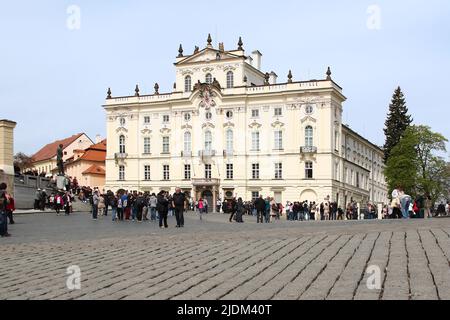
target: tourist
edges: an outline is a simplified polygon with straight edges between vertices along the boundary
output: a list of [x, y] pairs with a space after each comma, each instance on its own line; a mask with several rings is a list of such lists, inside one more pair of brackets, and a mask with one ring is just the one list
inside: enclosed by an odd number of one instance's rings
[[167, 193], [163, 190], [162, 190], [158, 193], [157, 200], [157, 209], [159, 216], [159, 227], [162, 228], [168, 228], [167, 219], [169, 203], [168, 197], [168, 193]]
[[60, 215], [60, 211], [63, 207], [64, 203], [64, 201], [62, 197], [58, 192], [54, 197], [52, 194], [53, 200], [54, 201], [50, 200], [54, 205], [54, 208], [58, 216]]
[[257, 223], [264, 223], [263, 218], [265, 215], [265, 202], [261, 194], [254, 202], [254, 206], [257, 212]]
[[112, 221], [115, 222], [117, 218], [118, 204], [118, 197], [113, 194], [115, 193], [111, 193], [109, 197], [108, 198], [109, 205], [111, 206], [112, 216]]
[[[151, 221], [156, 221], [157, 217], [156, 215], [157, 211], [156, 209], [157, 205], [157, 198], [155, 194], [156, 193], [152, 193], [149, 199], [150, 217]], [[159, 220], [159, 217], [158, 218]]]
[[142, 213], [142, 217], [143, 221], [148, 221], [148, 209], [149, 197], [147, 193], [146, 192], [143, 196], [143, 202]]
[[197, 202], [197, 209], [200, 219], [201, 220], [202, 220], [202, 216], [204, 212], [204, 209], [203, 200], [201, 197]]
[[221, 205], [221, 200], [219, 197], [216, 202], [216, 209], [217, 213], [220, 213]]
[[316, 215], [317, 207], [316, 203], [314, 202], [312, 202], [311, 206], [310, 204], [311, 220], [318, 220]]
[[326, 201], [323, 204], [323, 212], [324, 220], [330, 220], [330, 204], [328, 200], [324, 200]]
[[71, 196], [69, 192], [66, 192], [63, 198], [63, 203], [65, 211], [65, 215], [70, 215], [70, 214], [72, 211], [72, 200]]
[[399, 189], [399, 195], [401, 210], [403, 217], [403, 219], [408, 219], [410, 216], [409, 209], [410, 211], [410, 205], [412, 201], [411, 196], [408, 195], [404, 193], [405, 192], [401, 189]]
[[8, 203], [6, 207], [6, 214], [9, 220], [9, 224], [14, 224], [13, 214], [15, 210], [15, 201], [13, 197], [7, 192], [6, 191], [5, 195], [8, 201]]
[[8, 226], [6, 208], [9, 203], [9, 201], [6, 195], [7, 193], [6, 188], [7, 190], [7, 186], [5, 183], [1, 183], [0, 186], [0, 236], [3, 237], [7, 237], [11, 236], [8, 232]]
[[39, 187], [35, 193], [34, 204], [34, 208], [35, 210], [39, 210], [40, 208], [41, 193], [41, 189]]
[[432, 202], [431, 197], [428, 193], [425, 198], [425, 206], [424, 210], [425, 210], [424, 214], [424, 218], [426, 219], [428, 218], [432, 218], [431, 210], [432, 206]]
[[100, 198], [97, 190], [95, 190], [93, 195], [92, 198], [92, 218], [93, 220], [97, 220], [98, 215], [98, 211], [99, 199]]
[[275, 202], [274, 198], [271, 198], [270, 203], [271, 208], [270, 215], [270, 222], [274, 222], [279, 214], [279, 207], [277, 203]]
[[100, 194], [99, 197], [98, 208], [98, 212], [100, 216], [103, 216], [104, 215], [105, 205], [105, 198], [103, 194]]
[[232, 222], [234, 218], [235, 221], [236, 220], [235, 216], [236, 212], [236, 199], [234, 198], [227, 200], [227, 211], [230, 213], [229, 222]]
[[41, 192], [40, 197], [40, 209], [41, 211], [45, 211], [45, 209], [47, 201], [47, 194], [45, 189], [44, 188]]
[[133, 200], [132, 198], [132, 194], [127, 191], [124, 194], [125, 199], [126, 197], [126, 201], [123, 201], [124, 209], [125, 220], [128, 221], [130, 221], [131, 211], [131, 205]]
[[239, 223], [243, 223], [243, 216], [244, 210], [245, 210], [243, 201], [241, 197], [239, 197], [237, 202], [236, 205], [236, 222]]
[[270, 223], [270, 219], [271, 205], [271, 201], [270, 197], [267, 197], [265, 201], [265, 223]]
[[205, 214], [209, 213], [208, 212], [208, 204], [209, 206], [207, 199], [205, 199], [207, 198], [203, 199], [204, 211]]
[[343, 209], [339, 206], [337, 210], [337, 220], [344, 220], [344, 213]]
[[174, 207], [177, 226], [175, 227], [179, 228], [184, 227], [184, 212], [186, 209], [186, 203], [187, 203], [186, 199], [186, 195], [182, 192], [180, 188], [176, 188], [176, 192], [173, 194], [172, 199], [172, 207]]

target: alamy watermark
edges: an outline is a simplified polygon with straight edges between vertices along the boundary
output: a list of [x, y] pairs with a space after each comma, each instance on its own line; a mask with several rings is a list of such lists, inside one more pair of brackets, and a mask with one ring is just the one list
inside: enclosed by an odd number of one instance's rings
[[81, 26], [81, 8], [77, 5], [70, 5], [69, 7], [68, 5], [66, 12], [68, 16], [66, 20], [66, 25], [68, 29], [72, 31], [75, 30], [80, 30]]
[[80, 267], [76, 265], [72, 265], [67, 268], [66, 273], [68, 276], [66, 281], [66, 285], [68, 289], [72, 291], [75, 290], [81, 290], [81, 271]]
[[379, 266], [375, 265], [371, 265], [366, 269], [366, 273], [369, 274], [368, 279], [367, 277], [366, 285], [369, 290], [380, 290], [381, 288], [381, 270]]
[[369, 15], [367, 19], [366, 25], [369, 30], [380, 30], [382, 21], [381, 20], [381, 8], [379, 5], [373, 4], [375, 5], [370, 5], [367, 9], [367, 14]]

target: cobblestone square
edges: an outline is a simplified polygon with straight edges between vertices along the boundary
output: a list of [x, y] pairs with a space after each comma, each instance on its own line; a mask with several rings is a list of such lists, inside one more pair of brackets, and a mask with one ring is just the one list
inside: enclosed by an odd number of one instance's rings
[[[201, 221], [192, 213], [186, 214], [186, 228], [176, 229], [173, 217], [169, 219], [169, 229], [160, 229], [156, 223], [111, 222], [109, 215], [93, 222], [88, 213], [76, 213], [70, 216], [46, 214], [18, 215], [15, 224], [9, 227], [13, 237], [1, 239], [0, 299], [203, 299], [258, 300], [262, 299], [289, 300], [336, 299], [340, 300], [379, 299], [405, 300], [412, 299], [450, 299], [450, 219], [361, 221], [298, 222], [278, 221], [272, 224], [257, 224], [254, 217], [244, 217], [245, 224], [229, 223], [227, 215], [209, 214]], [[67, 270], [68, 266], [79, 266], [81, 273], [81, 290], [69, 290], [66, 284], [68, 277]], [[374, 269], [373, 281], [367, 281], [372, 274]]]

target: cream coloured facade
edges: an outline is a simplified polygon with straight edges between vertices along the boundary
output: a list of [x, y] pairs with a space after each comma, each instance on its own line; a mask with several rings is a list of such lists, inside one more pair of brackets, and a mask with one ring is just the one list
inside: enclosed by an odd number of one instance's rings
[[0, 122], [0, 182], [5, 182], [8, 187], [8, 192], [14, 196], [14, 164], [13, 166], [14, 158], [14, 130], [16, 126], [15, 122], [8, 120], [2, 119]]
[[382, 150], [342, 124], [343, 103], [346, 99], [340, 86], [332, 80], [330, 68], [323, 80], [294, 81], [290, 71], [286, 81], [279, 83], [275, 72], [261, 72], [261, 54], [258, 50], [247, 56], [240, 40], [236, 50], [225, 51], [222, 44], [215, 50], [208, 39], [207, 47], [185, 56], [181, 48], [175, 62], [176, 78], [173, 91], [169, 93], [159, 93], [159, 86], [155, 83], [155, 93], [141, 96], [138, 85], [133, 96], [112, 97], [110, 89], [104, 106], [107, 122], [106, 189], [121, 189], [157, 192], [163, 189], [173, 191], [178, 186], [195, 198], [204, 197], [214, 202], [218, 198], [234, 196], [249, 200], [259, 195], [272, 196], [279, 202], [306, 200], [320, 202], [327, 197], [342, 204], [352, 199], [358, 202], [372, 201], [381, 203], [387, 201], [387, 191], [382, 172]]

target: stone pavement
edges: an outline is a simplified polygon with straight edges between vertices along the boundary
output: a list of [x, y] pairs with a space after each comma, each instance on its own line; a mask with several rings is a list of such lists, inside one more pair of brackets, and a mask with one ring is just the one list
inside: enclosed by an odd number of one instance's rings
[[[14, 237], [0, 239], [0, 299], [224, 299], [239, 300], [280, 299], [285, 300], [338, 299], [342, 300], [363, 299], [389, 299], [397, 300], [420, 299], [450, 299], [450, 219], [365, 221], [297, 222], [278, 221], [272, 224], [256, 224], [254, 217], [244, 217], [245, 224], [229, 223], [226, 215], [208, 214], [202, 222], [192, 212], [186, 216], [186, 228], [176, 230], [174, 219], [169, 219], [170, 229], [159, 229], [155, 223], [111, 222], [109, 215], [93, 222], [87, 213], [76, 213], [68, 217], [45, 213], [36, 215], [18, 215], [15, 219], [17, 223], [9, 228]], [[67, 267], [77, 265], [81, 271], [81, 289], [71, 291], [66, 287]]]

